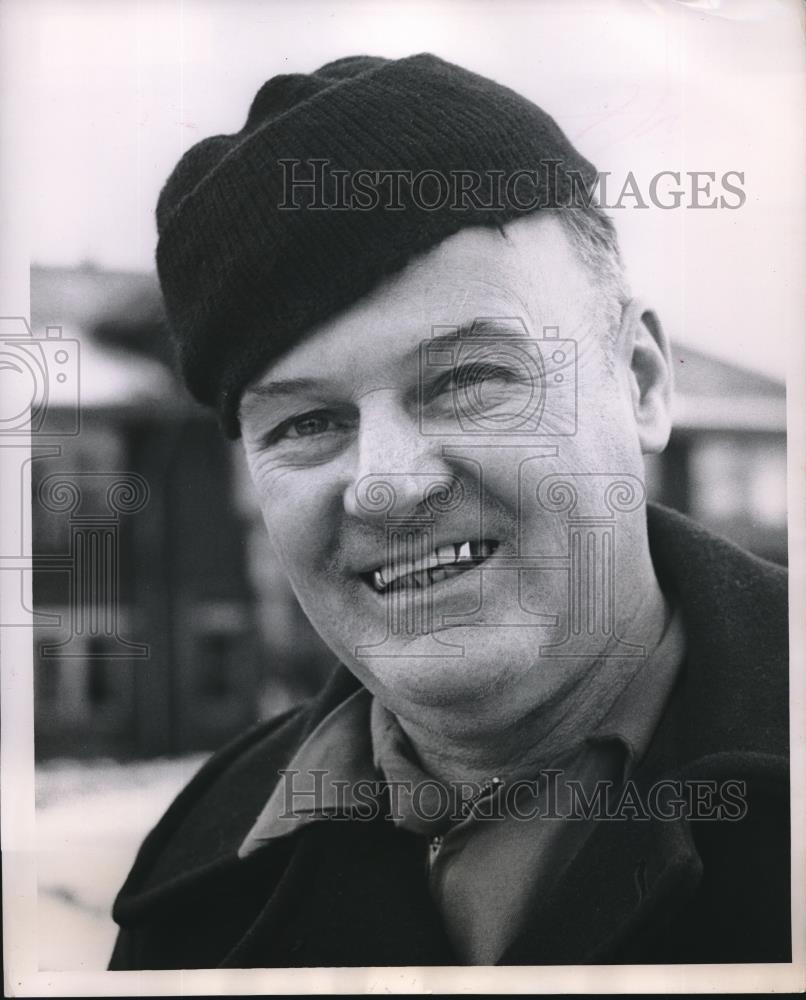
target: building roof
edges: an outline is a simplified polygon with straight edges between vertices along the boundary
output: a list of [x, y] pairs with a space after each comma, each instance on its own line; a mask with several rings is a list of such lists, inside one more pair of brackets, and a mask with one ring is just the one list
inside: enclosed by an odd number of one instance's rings
[[[155, 275], [133, 272], [101, 270], [90, 265], [76, 267], [31, 267], [31, 328], [35, 337], [44, 336], [47, 328], [61, 328], [61, 340], [79, 353], [80, 405], [84, 408], [127, 408], [174, 402], [181, 391], [171, 373], [169, 340], [164, 327], [159, 289]], [[58, 384], [54, 379], [48, 388], [49, 405], [74, 405], [73, 389], [68, 383]]]
[[784, 382], [690, 347], [674, 344], [672, 350], [675, 386], [674, 426], [682, 430], [707, 430], [786, 431], [786, 390]]

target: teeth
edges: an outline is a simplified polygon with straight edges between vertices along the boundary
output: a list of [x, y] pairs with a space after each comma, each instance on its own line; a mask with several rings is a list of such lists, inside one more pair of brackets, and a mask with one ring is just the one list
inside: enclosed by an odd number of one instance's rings
[[415, 561], [401, 561], [395, 564], [376, 569], [372, 575], [373, 586], [378, 591], [383, 591], [397, 581], [406, 581], [400, 585], [418, 588], [422, 588], [463, 571], [460, 565], [490, 556], [497, 547], [496, 543], [468, 541], [460, 543], [441, 545], [427, 555]]
[[437, 546], [436, 555], [440, 565], [446, 565], [454, 563], [456, 559], [455, 546], [452, 544]]
[[477, 542], [471, 541], [470, 546], [471, 556], [474, 558], [487, 558], [494, 552], [494, 546], [487, 542]]

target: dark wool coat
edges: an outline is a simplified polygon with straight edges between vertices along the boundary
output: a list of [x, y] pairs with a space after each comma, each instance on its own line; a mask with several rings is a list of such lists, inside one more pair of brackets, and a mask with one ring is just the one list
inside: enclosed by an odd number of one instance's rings
[[[681, 608], [687, 636], [686, 661], [649, 749], [635, 775], [646, 786], [663, 777], [745, 781], [747, 812], [742, 820], [651, 819], [600, 823], [556, 886], [524, 924], [498, 964], [790, 962], [790, 930], [787, 633], [786, 574], [661, 507], [649, 507], [650, 548], [660, 583]], [[145, 842], [112, 911], [121, 928], [110, 966], [111, 970], [234, 967], [459, 965], [429, 892], [424, 872], [425, 840], [382, 818], [368, 822], [323, 820], [270, 843], [242, 861], [236, 853], [283, 768], [311, 729], [359, 683], [341, 666], [313, 703], [256, 727], [216, 754], [184, 789]]]

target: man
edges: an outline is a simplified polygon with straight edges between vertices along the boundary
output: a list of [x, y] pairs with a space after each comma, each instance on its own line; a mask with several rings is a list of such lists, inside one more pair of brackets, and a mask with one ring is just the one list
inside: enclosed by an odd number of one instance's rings
[[788, 961], [790, 957], [785, 574], [666, 510], [644, 504], [643, 455], [663, 451], [670, 432], [671, 365], [668, 343], [654, 314], [629, 296], [611, 223], [589, 198], [596, 174], [544, 112], [509, 90], [426, 54], [396, 61], [361, 57], [339, 60], [309, 75], [275, 77], [260, 89], [241, 132], [206, 140], [186, 153], [160, 196], [158, 267], [187, 385], [242, 442], [271, 540], [303, 608], [340, 663], [315, 702], [257, 727], [212, 758], [148, 837], [114, 908], [121, 931], [110, 968]]

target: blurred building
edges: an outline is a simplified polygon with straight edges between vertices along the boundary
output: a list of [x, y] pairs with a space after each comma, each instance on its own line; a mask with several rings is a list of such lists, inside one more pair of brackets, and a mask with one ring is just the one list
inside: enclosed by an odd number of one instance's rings
[[675, 399], [674, 428], [670, 442], [664, 453], [648, 463], [648, 489], [650, 496], [690, 516], [754, 553], [783, 564], [787, 562], [786, 396], [784, 383], [688, 348], [674, 347], [673, 354], [675, 366]]
[[[34, 268], [31, 275], [32, 329], [55, 335], [46, 345], [68, 355], [69, 378], [59, 384], [50, 372], [46, 424], [39, 431], [31, 465], [34, 565], [36, 749], [39, 756], [153, 756], [215, 748], [259, 718], [280, 711], [311, 693], [322, 679], [317, 665], [327, 656], [289, 591], [248, 557], [255, 516], [243, 503], [232, 461], [238, 452], [219, 432], [215, 418], [188, 397], [171, 374], [157, 288], [153, 276], [104, 272], [88, 266], [76, 269]], [[313, 665], [295, 677], [293, 666], [307, 655]]]
[[[42, 447], [31, 461], [34, 553], [36, 746], [39, 756], [69, 755], [152, 756], [215, 748], [255, 720], [279, 712], [317, 690], [334, 660], [305, 618], [272, 553], [250, 489], [239, 448], [225, 441], [210, 413], [193, 403], [173, 376], [156, 283], [152, 276], [84, 268], [33, 268], [31, 277], [32, 327], [38, 332], [54, 327], [51, 354], [58, 347], [81, 380], [49, 384], [47, 424], [35, 438]], [[786, 454], [784, 386], [778, 382], [687, 349], [674, 351], [679, 399], [675, 430], [668, 450], [648, 465], [650, 495], [691, 515], [767, 558], [786, 562]]]

